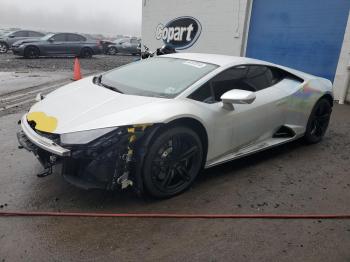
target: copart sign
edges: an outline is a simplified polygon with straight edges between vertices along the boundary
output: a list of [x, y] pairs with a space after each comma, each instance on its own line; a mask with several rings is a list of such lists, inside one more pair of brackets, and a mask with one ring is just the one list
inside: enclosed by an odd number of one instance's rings
[[156, 29], [156, 39], [159, 40], [163, 39], [164, 44], [169, 46], [178, 50], [185, 49], [190, 47], [196, 42], [199, 37], [201, 33], [202, 28], [200, 22], [196, 19], [192, 17], [188, 16], [182, 16], [184, 17], [179, 17], [172, 20], [165, 25], [159, 24]]

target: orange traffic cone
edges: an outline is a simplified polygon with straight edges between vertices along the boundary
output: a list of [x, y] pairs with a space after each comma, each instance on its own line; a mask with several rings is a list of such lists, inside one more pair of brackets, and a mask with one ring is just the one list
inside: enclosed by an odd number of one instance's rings
[[76, 81], [82, 79], [80, 67], [80, 64], [78, 59], [76, 56], [74, 63], [74, 69], [73, 80]]

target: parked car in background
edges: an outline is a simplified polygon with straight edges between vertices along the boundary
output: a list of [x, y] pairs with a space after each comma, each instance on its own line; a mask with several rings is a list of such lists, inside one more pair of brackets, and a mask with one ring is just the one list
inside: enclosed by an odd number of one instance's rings
[[17, 30], [19, 31], [14, 31], [8, 32], [0, 36], [0, 53], [7, 53], [10, 48], [11, 48], [12, 44], [20, 40], [22, 40], [27, 39], [25, 40], [33, 39], [37, 39], [42, 37], [46, 34], [44, 34], [40, 32], [27, 30]]
[[89, 58], [94, 55], [102, 53], [102, 47], [100, 41], [96, 40], [90, 39], [81, 35], [73, 33], [54, 33], [48, 34], [43, 37], [39, 39], [33, 40], [25, 40], [19, 41], [14, 43], [12, 47], [13, 53], [16, 55], [23, 56], [26, 58], [37, 58], [43, 56], [77, 56], [85, 58]]
[[141, 41], [141, 39], [133, 38], [122, 38], [124, 39], [119, 39], [114, 41], [113, 44], [109, 45], [107, 50], [107, 54], [114, 55], [118, 53], [130, 54], [135, 55], [140, 55], [141, 53], [140, 45]]
[[102, 40], [100, 41], [102, 46], [103, 52], [104, 54], [108, 54], [108, 48], [109, 46], [114, 44], [114, 42], [110, 40]]

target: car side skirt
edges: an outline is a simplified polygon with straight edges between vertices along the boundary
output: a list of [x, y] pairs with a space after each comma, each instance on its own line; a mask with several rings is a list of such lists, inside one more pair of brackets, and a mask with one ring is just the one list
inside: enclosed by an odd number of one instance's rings
[[218, 165], [234, 160], [250, 155], [255, 153], [275, 147], [295, 140], [303, 136], [305, 134], [300, 134], [294, 136], [290, 138], [270, 138], [259, 143], [253, 145], [247, 146], [239, 150], [234, 152], [230, 152], [216, 159], [207, 162], [204, 168], [206, 169]]

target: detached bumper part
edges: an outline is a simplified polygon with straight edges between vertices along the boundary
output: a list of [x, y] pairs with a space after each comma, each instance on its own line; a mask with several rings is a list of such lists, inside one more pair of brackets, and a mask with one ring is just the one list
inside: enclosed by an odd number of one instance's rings
[[60, 146], [53, 141], [45, 137], [41, 136], [31, 128], [26, 118], [26, 115], [24, 115], [21, 120], [21, 127], [24, 133], [27, 137], [30, 142], [34, 144], [40, 148], [51, 153], [62, 157], [65, 156], [69, 156], [71, 151], [67, 149]]

